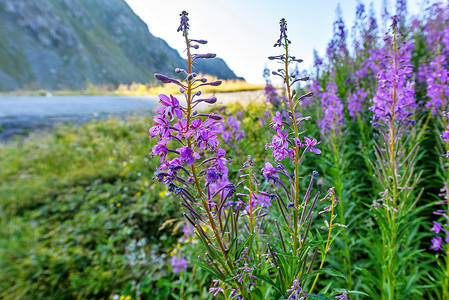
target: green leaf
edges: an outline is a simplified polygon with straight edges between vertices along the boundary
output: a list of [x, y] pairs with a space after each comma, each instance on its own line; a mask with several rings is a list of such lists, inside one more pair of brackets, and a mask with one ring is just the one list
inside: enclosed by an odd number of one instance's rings
[[325, 273], [331, 276], [336, 277], [340, 277], [346, 280], [347, 279], [345, 275], [338, 271], [334, 269], [330, 268], [323, 268], [318, 271], [322, 271], [319, 273]]
[[321, 294], [309, 294], [307, 295], [309, 299], [313, 299], [324, 300], [333, 299], [331, 298]]
[[255, 291], [256, 296], [260, 299], [263, 300], [264, 298], [262, 294], [262, 293], [258, 287]]
[[280, 294], [285, 294], [281, 291], [280, 287], [279, 287], [268, 277], [264, 275], [254, 274], [254, 276], [268, 283], [276, 289]]

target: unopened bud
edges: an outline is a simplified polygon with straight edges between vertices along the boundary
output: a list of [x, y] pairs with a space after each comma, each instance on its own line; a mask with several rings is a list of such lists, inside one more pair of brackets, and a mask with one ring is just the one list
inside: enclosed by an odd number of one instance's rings
[[196, 42], [200, 44], [207, 44], [207, 41], [205, 40], [198, 40], [193, 39], [189, 40], [192, 42]]
[[212, 86], [217, 86], [221, 85], [222, 81], [218, 80], [219, 81], [215, 81], [208, 83]]
[[193, 116], [197, 115], [198, 111], [196, 110], [194, 110], [192, 114]]
[[305, 93], [304, 97], [310, 97], [314, 95], [314, 92], [310, 92], [306, 94]]
[[155, 75], [154, 73], [155, 78], [163, 82], [164, 83], [170, 83], [172, 80], [168, 77], [164, 75], [156, 73]]
[[210, 53], [206, 53], [208, 54], [196, 54], [195, 53], [194, 58], [206, 58], [204, 59], [212, 58], [216, 57], [216, 54]]
[[212, 98], [201, 99], [205, 102], [211, 104], [215, 103], [217, 100], [217, 98], [215, 97], [210, 97]]

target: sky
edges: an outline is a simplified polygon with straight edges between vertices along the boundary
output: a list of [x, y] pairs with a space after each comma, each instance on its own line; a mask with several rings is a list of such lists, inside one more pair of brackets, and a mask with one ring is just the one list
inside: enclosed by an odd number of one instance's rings
[[[266, 65], [272, 70], [278, 68], [275, 63], [268, 60], [268, 56], [281, 54], [279, 47], [273, 48], [274, 44], [279, 37], [279, 20], [284, 17], [287, 21], [288, 35], [291, 42], [291, 54], [304, 60], [299, 69], [309, 69], [313, 62], [313, 48], [323, 57], [327, 44], [332, 36], [332, 25], [335, 19], [337, 6], [340, 2], [343, 13], [343, 17], [348, 31], [353, 25], [357, 0], [278, 0], [274, 1], [264, 0], [166, 0], [162, 1], [150, 0], [125, 0], [133, 10], [148, 26], [151, 34], [163, 39], [184, 57], [185, 44], [181, 33], [177, 31], [180, 19], [179, 14], [185, 9], [189, 14], [190, 26], [189, 37], [193, 39], [207, 39], [208, 44], [200, 47], [197, 53], [216, 53], [218, 57], [223, 58], [236, 75], [243, 77], [250, 83], [258, 84], [264, 83], [263, 70]], [[422, 8], [422, 0], [408, 0], [408, 11], [416, 16]], [[377, 15], [378, 25], [382, 26], [380, 19], [380, 13], [384, 0], [374, 0], [373, 4]], [[396, 0], [386, 0], [390, 13], [394, 13]], [[362, 1], [369, 10], [369, 1]]]

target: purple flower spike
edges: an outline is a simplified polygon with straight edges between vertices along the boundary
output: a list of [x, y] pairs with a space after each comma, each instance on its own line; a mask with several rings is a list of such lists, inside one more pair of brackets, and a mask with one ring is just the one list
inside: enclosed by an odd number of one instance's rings
[[363, 106], [367, 97], [367, 93], [366, 93], [364, 88], [363, 87], [359, 89], [358, 89], [348, 97], [347, 102], [349, 114], [351, 117], [356, 118], [357, 114], [359, 114], [359, 115], [363, 113]]
[[337, 85], [330, 81], [327, 85], [325, 92], [321, 94], [321, 98], [323, 110], [323, 117], [317, 122], [320, 128], [321, 134], [325, 136], [331, 133], [335, 132], [336, 135], [340, 135], [342, 132], [344, 121], [343, 119], [344, 113], [343, 105], [341, 99], [337, 95]]
[[183, 115], [179, 102], [176, 98], [171, 95], [170, 94], [170, 98], [165, 95], [161, 94], [158, 96], [160, 100], [160, 103], [164, 105], [164, 107], [160, 107], [157, 111], [158, 114], [163, 115], [167, 114], [170, 118], [170, 120], [173, 120], [175, 114], [179, 120]]
[[[181, 22], [180, 25], [177, 30], [178, 32], [181, 31], [187, 31], [189, 28], [188, 20], [189, 21], [188, 17], [188, 13], [186, 11], [182, 11], [181, 15], [180, 13], [181, 18]], [[184, 32], [183, 35], [185, 34]]]

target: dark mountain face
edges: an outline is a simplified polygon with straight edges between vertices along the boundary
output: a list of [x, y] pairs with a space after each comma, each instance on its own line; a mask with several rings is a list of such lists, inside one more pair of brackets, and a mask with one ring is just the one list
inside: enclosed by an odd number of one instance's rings
[[[153, 74], [156, 72], [174, 76], [174, 68], [186, 66], [185, 60], [181, 58], [177, 51], [169, 47], [165, 41], [151, 35], [146, 24], [137, 16], [123, 0], [0, 0], [0, 74], [0, 90], [31, 89], [83, 89], [88, 83], [99, 84], [128, 84], [132, 82], [145, 83], [154, 80]], [[202, 61], [198, 66], [196, 71], [216, 76], [222, 79], [237, 78], [222, 59], [214, 59], [209, 61]]]

